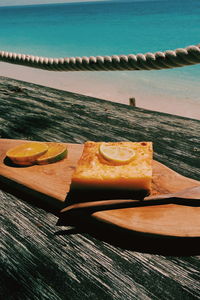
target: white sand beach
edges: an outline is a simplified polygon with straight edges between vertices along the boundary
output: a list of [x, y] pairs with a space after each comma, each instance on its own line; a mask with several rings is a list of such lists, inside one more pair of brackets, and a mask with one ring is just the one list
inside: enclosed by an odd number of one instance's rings
[[[129, 105], [129, 98], [135, 98], [137, 107], [186, 117], [200, 120], [200, 88], [197, 81], [195, 82], [190, 82], [183, 79], [178, 79], [174, 81], [174, 78], [167, 77], [163, 76], [163, 71], [131, 71], [127, 72], [123, 71], [113, 72], [58, 72], [42, 70], [31, 68], [0, 62], [0, 75], [11, 78], [33, 83], [50, 87], [76, 93], [121, 103]], [[167, 70], [167, 72], [173, 72], [173, 70]]]

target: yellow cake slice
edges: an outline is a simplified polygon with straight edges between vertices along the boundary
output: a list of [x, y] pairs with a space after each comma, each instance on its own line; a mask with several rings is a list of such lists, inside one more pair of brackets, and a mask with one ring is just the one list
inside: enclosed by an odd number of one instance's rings
[[151, 189], [152, 175], [152, 161], [153, 151], [151, 142], [112, 142], [108, 143], [98, 142], [93, 142], [89, 141], [84, 144], [84, 149], [81, 157], [77, 165], [77, 167], [72, 177], [72, 186], [76, 188], [97, 189], [111, 189], [140, 191], [141, 190], [149, 193]]

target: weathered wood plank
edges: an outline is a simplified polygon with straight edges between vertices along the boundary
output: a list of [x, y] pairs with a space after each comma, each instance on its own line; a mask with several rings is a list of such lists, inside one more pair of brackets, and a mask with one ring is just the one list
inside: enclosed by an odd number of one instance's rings
[[[75, 228], [68, 226], [57, 226], [58, 216], [39, 204], [35, 205], [31, 198], [9, 189], [8, 185], [1, 184], [0, 198], [1, 214], [1, 231], [0, 294], [3, 299], [97, 299], [200, 299], [199, 275], [200, 263], [200, 255], [199, 239], [187, 240], [164, 240], [149, 236], [127, 235], [123, 232], [114, 232], [106, 227], [97, 228], [95, 224], [81, 224]], [[105, 101], [0, 77], [0, 137], [44, 141], [56, 141], [76, 143], [82, 143], [87, 140], [99, 141], [140, 140], [150, 140], [154, 141], [155, 158], [185, 176], [200, 180], [199, 159], [200, 121], [178, 117]]]

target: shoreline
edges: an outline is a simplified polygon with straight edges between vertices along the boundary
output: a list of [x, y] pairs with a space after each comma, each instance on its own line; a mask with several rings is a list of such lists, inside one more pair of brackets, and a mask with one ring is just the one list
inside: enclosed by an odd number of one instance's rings
[[200, 89], [195, 83], [182, 80], [174, 81], [174, 79], [169, 77], [167, 81], [165, 77], [161, 76], [158, 80], [158, 72], [162, 75], [161, 71], [145, 71], [146, 73], [138, 71], [128, 72], [123, 71], [119, 72], [104, 71], [100, 72], [60, 72], [48, 71], [21, 66], [0, 62], [1, 76], [41, 85], [65, 91], [76, 93], [101, 99], [124, 104], [129, 105], [129, 98], [135, 98], [137, 107], [146, 109], [180, 116], [200, 120], [200, 99], [198, 100]]

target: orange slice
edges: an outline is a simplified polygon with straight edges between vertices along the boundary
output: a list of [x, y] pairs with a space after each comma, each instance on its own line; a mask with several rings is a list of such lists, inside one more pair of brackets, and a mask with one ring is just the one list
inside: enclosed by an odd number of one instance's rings
[[22, 144], [11, 149], [7, 151], [6, 156], [11, 159], [13, 163], [20, 165], [30, 165], [34, 164], [36, 160], [48, 150], [48, 145], [44, 143], [40, 142], [28, 142], [23, 144]]
[[48, 151], [44, 154], [38, 158], [37, 157], [36, 163], [39, 164], [47, 164], [51, 163], [56, 162], [63, 159], [67, 156], [67, 148], [65, 145], [58, 143], [50, 142], [52, 143], [48, 143]]
[[100, 154], [107, 160], [114, 163], [119, 164], [124, 164], [128, 163], [134, 158], [136, 154], [134, 150], [132, 148], [124, 146], [118, 145], [111, 145], [104, 143], [100, 145], [99, 150]]

